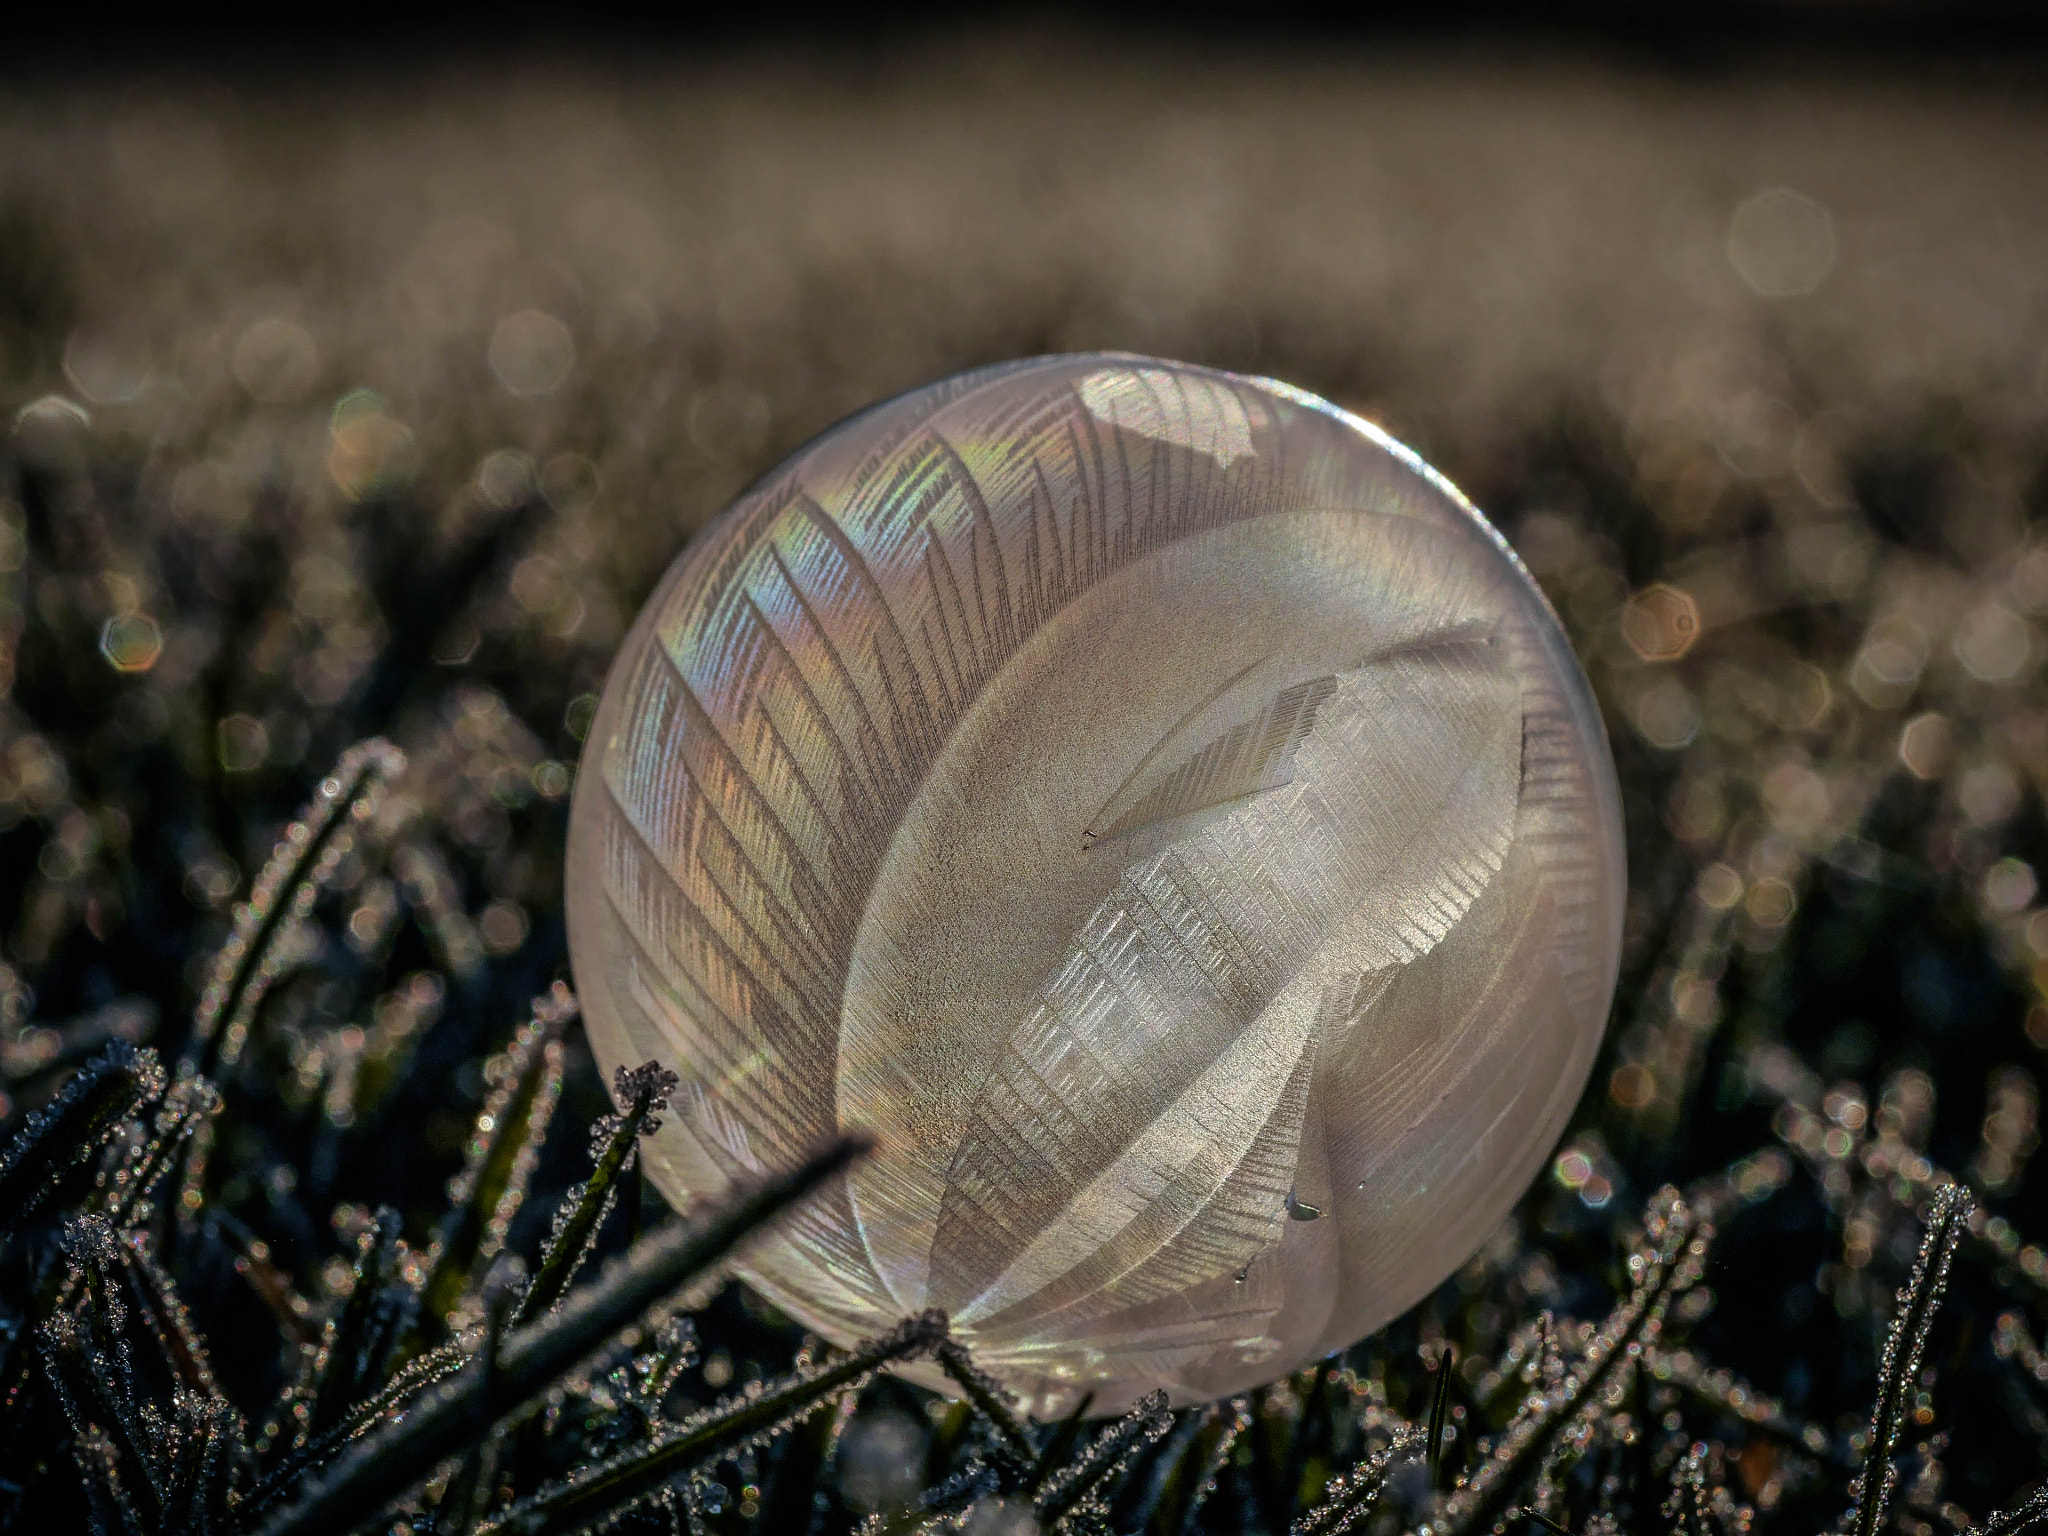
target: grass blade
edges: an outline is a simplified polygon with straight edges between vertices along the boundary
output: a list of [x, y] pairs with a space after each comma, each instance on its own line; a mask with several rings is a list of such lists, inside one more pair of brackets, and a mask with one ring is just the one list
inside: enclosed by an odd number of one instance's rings
[[173, 1083], [156, 1112], [149, 1137], [138, 1155], [124, 1159], [103, 1180], [94, 1200], [116, 1228], [125, 1227], [161, 1177], [169, 1170], [181, 1148], [206, 1126], [222, 1105], [221, 1094], [209, 1078], [197, 1077]]
[[1642, 1244], [1630, 1260], [1637, 1280], [1628, 1297], [1604, 1322], [1576, 1368], [1509, 1426], [1492, 1455], [1452, 1494], [1435, 1528], [1454, 1536], [1491, 1531], [1511, 1507], [1515, 1492], [1540, 1465], [1559, 1434], [1600, 1393], [1615, 1366], [1631, 1357], [1631, 1347], [1655, 1336], [1672, 1299], [1698, 1281], [1713, 1229], [1668, 1188], [1651, 1201]]
[[210, 1073], [216, 1062], [237, 1058], [249, 1020], [270, 983], [277, 939], [291, 923], [306, 915], [319, 888], [346, 849], [348, 825], [370, 812], [384, 785], [404, 771], [405, 755], [382, 738], [371, 738], [348, 748], [300, 817], [280, 839], [245, 902], [237, 908], [233, 929], [216, 959], [197, 1010], [186, 1061], [201, 1074]]
[[621, 1178], [631, 1171], [640, 1136], [654, 1134], [662, 1124], [657, 1110], [665, 1106], [681, 1080], [652, 1061], [630, 1071], [620, 1067], [615, 1076], [615, 1098], [622, 1106], [621, 1113], [601, 1119], [593, 1129], [593, 1159], [596, 1165], [590, 1179], [566, 1194], [538, 1270], [514, 1311], [510, 1327], [519, 1328], [558, 1304], [595, 1241], [598, 1230], [613, 1205]]
[[1039, 1530], [1051, 1533], [1072, 1515], [1095, 1507], [1100, 1490], [1119, 1474], [1142, 1447], [1170, 1431], [1172, 1421], [1165, 1392], [1156, 1390], [1148, 1394], [1124, 1416], [1100, 1434], [1091, 1446], [1050, 1481], [1035, 1502]]
[[2048, 1516], [2048, 1484], [2043, 1484], [2012, 1509], [1994, 1514], [1964, 1536], [2012, 1536]]
[[1452, 1351], [1446, 1346], [1437, 1363], [1431, 1404], [1427, 1422], [1427, 1462], [1433, 1486], [1438, 1486], [1443, 1459], [1443, 1444], [1449, 1416]]
[[865, 1384], [882, 1365], [927, 1354], [945, 1335], [945, 1314], [935, 1310], [902, 1322], [890, 1335], [860, 1344], [845, 1360], [793, 1376], [759, 1393], [733, 1398], [686, 1421], [639, 1450], [538, 1495], [507, 1513], [491, 1530], [511, 1536], [565, 1536], [614, 1521], [627, 1510], [729, 1454], [789, 1426], [834, 1399]]
[[117, 1041], [76, 1073], [51, 1103], [31, 1116], [0, 1155], [0, 1240], [57, 1189], [67, 1174], [93, 1156], [119, 1125], [150, 1099], [164, 1093], [165, 1077], [154, 1051]]
[[968, 1349], [950, 1338], [935, 1349], [934, 1355], [947, 1375], [959, 1385], [968, 1400], [994, 1430], [1002, 1448], [1015, 1462], [1020, 1477], [1035, 1459], [1035, 1450], [1028, 1432], [1008, 1403], [1000, 1386], [974, 1363]]
[[1862, 1471], [1852, 1487], [1853, 1504], [1844, 1526], [1858, 1536], [1873, 1536], [1884, 1527], [1886, 1507], [1897, 1475], [1894, 1459], [1905, 1430], [1926, 1341], [1945, 1291], [1950, 1261], [1974, 1204], [1966, 1188], [1951, 1184], [1935, 1193], [1924, 1236], [1909, 1283], [1899, 1294], [1893, 1322], [1887, 1334], [1880, 1370], [1880, 1392], [1874, 1408], [1868, 1447]]
[[187, 1391], [209, 1401], [225, 1401], [210, 1367], [205, 1346], [175, 1285], [154, 1256], [148, 1237], [138, 1230], [126, 1233], [121, 1249], [130, 1292], [147, 1329], [156, 1341], [170, 1375]]
[[454, 1345], [439, 1347], [406, 1363], [375, 1396], [355, 1406], [346, 1421], [327, 1435], [287, 1455], [240, 1507], [246, 1525], [299, 1485], [309, 1471], [333, 1459], [351, 1443], [408, 1406], [410, 1402], [434, 1386], [458, 1374], [469, 1362], [469, 1355]]
[[1067, 1459], [1078, 1440], [1087, 1410], [1093, 1403], [1095, 1395], [1091, 1392], [1084, 1395], [1067, 1417], [1060, 1422], [1048, 1439], [1021, 1491], [1028, 1496], [1035, 1496], [1051, 1476]]
[[398, 1258], [399, 1216], [387, 1207], [376, 1212], [368, 1229], [360, 1235], [349, 1295], [326, 1327], [313, 1373], [306, 1416], [300, 1428], [299, 1443], [321, 1437], [345, 1420], [352, 1406], [381, 1386], [392, 1338], [389, 1330], [376, 1328], [374, 1315]]
[[534, 1001], [531, 1016], [509, 1047], [486, 1068], [486, 1077], [495, 1083], [480, 1112], [465, 1168], [450, 1189], [452, 1209], [428, 1258], [428, 1275], [421, 1289], [421, 1319], [427, 1330], [439, 1329], [465, 1296], [478, 1269], [498, 1252], [523, 1198], [545, 1133], [559, 1098], [562, 1072], [561, 1034], [578, 1011], [572, 993], [559, 984]]
[[1425, 1449], [1426, 1435], [1410, 1427], [1396, 1432], [1390, 1444], [1357, 1464], [1331, 1484], [1320, 1503], [1292, 1523], [1289, 1536], [1341, 1536], [1374, 1510], [1396, 1464]]
[[1203, 1462], [1201, 1475], [1194, 1485], [1186, 1507], [1175, 1529], [1182, 1536], [1193, 1529], [1202, 1508], [1212, 1494], [1223, 1469], [1228, 1463], [1239, 1440], [1252, 1423], [1249, 1405], [1245, 1398], [1239, 1397], [1219, 1406], [1215, 1433]]

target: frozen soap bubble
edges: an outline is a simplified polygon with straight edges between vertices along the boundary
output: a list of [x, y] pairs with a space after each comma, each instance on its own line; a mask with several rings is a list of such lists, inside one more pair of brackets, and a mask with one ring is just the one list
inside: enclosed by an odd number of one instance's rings
[[646, 1164], [678, 1205], [788, 1164], [844, 1127], [874, 1134], [876, 1154], [746, 1253], [744, 1275], [791, 1315], [842, 1342], [936, 1305], [986, 1368], [1046, 1415], [1090, 1392], [1107, 1412], [1160, 1385], [1186, 1403], [1264, 1382], [1362, 1336], [1417, 1301], [1467, 1258], [1544, 1162], [1593, 1064], [1616, 975], [1624, 880], [1617, 791], [1600, 721], [1568, 642], [1521, 566], [1481, 515], [1411, 453], [1323, 400], [1273, 382], [1130, 356], [1047, 357], [960, 375], [881, 404], [825, 433], [742, 497], [675, 562], [623, 644], [590, 729], [569, 833], [569, 937], [591, 1038], [605, 1071], [656, 1057], [686, 1079]]

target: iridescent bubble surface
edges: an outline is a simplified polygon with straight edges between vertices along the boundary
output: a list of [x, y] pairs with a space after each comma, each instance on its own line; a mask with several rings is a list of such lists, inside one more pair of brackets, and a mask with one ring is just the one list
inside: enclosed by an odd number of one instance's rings
[[1481, 516], [1412, 454], [1323, 400], [1271, 382], [1148, 359], [1099, 355], [1043, 358], [954, 377], [876, 407], [816, 439], [732, 506], [672, 567], [623, 645], [591, 728], [571, 819], [568, 902], [571, 948], [592, 1041], [605, 1070], [658, 1057], [686, 1082], [647, 1159], [650, 1176], [679, 1205], [780, 1165], [844, 1127], [875, 1134], [877, 1154], [747, 1255], [746, 1276], [789, 1313], [842, 1342], [939, 1305], [982, 1363], [1046, 1414], [1091, 1391], [1106, 1412], [1158, 1385], [1191, 1402], [1267, 1380], [1377, 1328], [1449, 1275], [1509, 1208], [1552, 1148], [1591, 1067], [1614, 984], [1624, 883], [1617, 797], [1603, 733], [1577, 662], [1529, 577]]

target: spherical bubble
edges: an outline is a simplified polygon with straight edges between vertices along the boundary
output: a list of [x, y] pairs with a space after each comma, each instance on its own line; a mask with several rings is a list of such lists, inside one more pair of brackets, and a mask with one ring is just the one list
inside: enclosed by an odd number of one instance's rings
[[658, 1057], [686, 1080], [646, 1160], [653, 1181], [683, 1205], [780, 1167], [844, 1128], [873, 1134], [875, 1154], [745, 1252], [745, 1274], [781, 1308], [844, 1343], [929, 1305], [1037, 1413], [1061, 1412], [1089, 1390], [1106, 1413], [1160, 1385], [1183, 1403], [1241, 1390], [1354, 1341], [1423, 1297], [1470, 1254], [1545, 1163], [1592, 1066], [1615, 978], [1624, 887], [1617, 793], [1598, 714], [1557, 622], [1517, 561], [1476, 511], [1408, 451], [1326, 402], [1279, 384], [1142, 358], [1078, 355], [956, 376], [872, 409], [820, 437], [743, 496], [672, 567], [623, 646], [589, 729], [572, 812], [567, 895], [572, 954], [593, 1045], [606, 1070]]

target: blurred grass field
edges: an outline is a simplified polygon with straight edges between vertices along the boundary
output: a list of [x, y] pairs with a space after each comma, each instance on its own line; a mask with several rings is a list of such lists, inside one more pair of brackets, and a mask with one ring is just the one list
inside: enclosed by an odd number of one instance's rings
[[[1980, 1511], [2040, 1471], [2048, 1409], [2011, 1342], [2048, 1311], [2048, 1184], [2033, 1164], [2048, 1027], [2048, 685], [2048, 106], [2027, 68], [1785, 65], [1693, 73], [1564, 54], [1159, 45], [1058, 30], [861, 52], [513, 61], [213, 75], [130, 70], [0, 84], [0, 408], [14, 424], [1, 517], [0, 1090], [27, 1108], [91, 1040], [122, 1031], [176, 1045], [235, 896], [343, 745], [381, 730], [413, 757], [385, 818], [412, 857], [338, 887], [335, 953], [380, 977], [368, 1035], [332, 963], [287, 997], [246, 1061], [280, 1100], [226, 1156], [221, 1199], [305, 1276], [333, 1267], [330, 1206], [389, 1200], [421, 1231], [484, 1090], [479, 1061], [560, 965], [561, 810], [594, 690], [635, 606], [692, 531], [792, 448], [860, 405], [957, 369], [1026, 353], [1121, 348], [1280, 377], [1360, 411], [1424, 453], [1498, 522], [1556, 602], [1606, 709], [1630, 813], [1632, 900], [1618, 1019], [1572, 1134], [1501, 1248], [1504, 1292], [1452, 1286], [1389, 1336], [1387, 1360], [1449, 1338], [1476, 1380], [1517, 1321], [1547, 1306], [1590, 1316], [1612, 1229], [1656, 1187], [1776, 1145], [1803, 1181], [1725, 1237], [1700, 1347], [1830, 1432], [1853, 1436], [1929, 1182], [1944, 1168], [1976, 1188], [1982, 1265], [1960, 1276], [1911, 1519], [1932, 1532], [1948, 1499]], [[1733, 1438], [1726, 1473], [1764, 1511], [1816, 1485]], [[726, 1380], [763, 1337], [729, 1296]], [[579, 1056], [566, 1102], [589, 1119], [602, 1090]], [[577, 1177], [567, 1151], [542, 1167], [537, 1192]], [[401, 910], [423, 912], [418, 939], [386, 939]], [[270, 1372], [264, 1340], [235, 1369]]]

